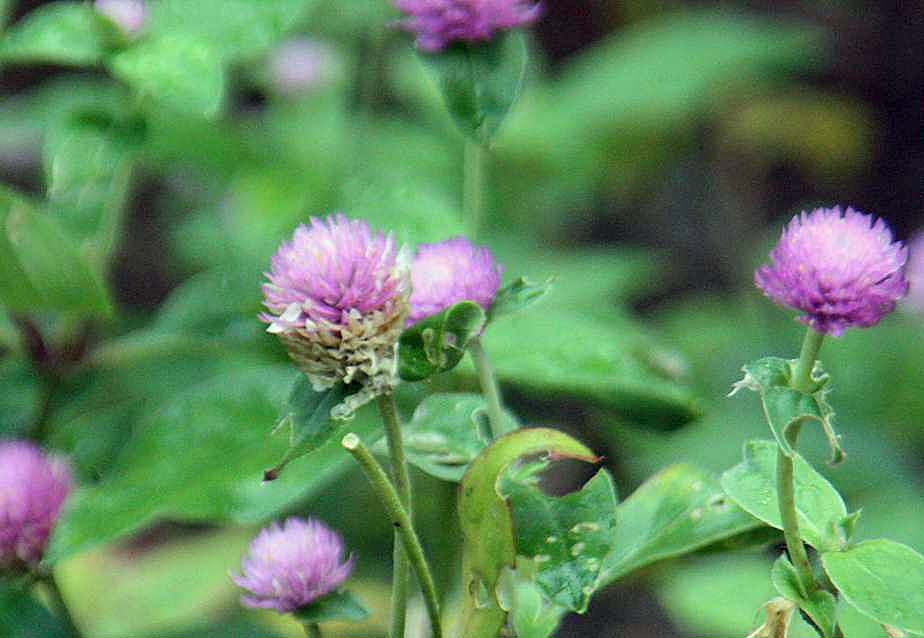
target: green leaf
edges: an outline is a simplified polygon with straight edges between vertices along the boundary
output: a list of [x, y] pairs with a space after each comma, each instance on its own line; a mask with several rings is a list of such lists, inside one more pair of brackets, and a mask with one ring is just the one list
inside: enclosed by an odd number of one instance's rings
[[692, 552], [758, 527], [761, 523], [738, 507], [726, 497], [715, 477], [693, 466], [680, 464], [668, 468], [652, 477], [641, 486], [617, 508], [617, 526], [615, 549], [604, 561], [601, 583], [610, 583], [633, 571], [651, 563]]
[[0, 298], [7, 309], [26, 311], [47, 310], [108, 316], [112, 313], [112, 305], [100, 275], [89, 263], [76, 244], [53, 217], [36, 211], [28, 202], [8, 191], [0, 189]]
[[133, 87], [139, 94], [151, 97], [177, 111], [209, 118], [215, 117], [220, 112], [225, 89], [225, 71], [219, 51], [209, 43], [182, 33], [166, 33], [157, 37], [146, 38], [113, 56], [109, 62], [113, 75]]
[[798, 573], [784, 553], [775, 562], [771, 572], [771, 579], [774, 586], [780, 595], [798, 605], [812, 620], [820, 630], [824, 638], [832, 638], [835, 634], [835, 629], [837, 621], [837, 601], [831, 593], [820, 588], [807, 596], [803, 590]]
[[501, 574], [498, 587], [498, 599], [503, 609], [508, 613], [517, 638], [547, 638], [554, 633], [567, 610], [547, 600], [539, 586], [523, 572], [526, 571], [518, 560], [518, 567], [514, 570], [505, 567]]
[[349, 455], [339, 446], [339, 436], [350, 430], [372, 443], [381, 435], [381, 425], [372, 410], [362, 410], [329, 443], [290, 464], [282, 477], [268, 484], [262, 484], [263, 471], [284, 455], [289, 442], [269, 435], [267, 424], [274, 423], [294, 375], [290, 365], [258, 366], [245, 362], [230, 371], [207, 379], [166, 400], [135, 428], [135, 434], [99, 484], [76, 491], [55, 528], [45, 560], [52, 563], [85, 549], [124, 536], [160, 518], [194, 521], [260, 522], [318, 491], [328, 482], [351, 466]]
[[[460, 482], [469, 465], [491, 441], [490, 436], [486, 435], [487, 423], [485, 399], [480, 395], [459, 393], [438, 393], [427, 396], [416, 408], [410, 421], [403, 426], [402, 433], [408, 461], [426, 473], [445, 481]], [[519, 427], [515, 417], [505, 412], [507, 418], [502, 427], [504, 433], [513, 431]]]
[[90, 3], [78, 2], [54, 2], [34, 10], [0, 37], [0, 61], [19, 63], [45, 63], [80, 66], [89, 66], [99, 63], [114, 40], [115, 32], [112, 26], [95, 11]]
[[293, 616], [299, 621], [306, 624], [314, 624], [332, 621], [360, 621], [368, 617], [369, 612], [356, 597], [346, 590], [329, 594], [314, 601], [309, 605], [294, 612]]
[[[842, 498], [835, 488], [796, 453], [794, 460], [795, 499], [800, 531], [804, 540], [821, 552], [842, 547], [844, 540], [839, 532], [840, 523], [847, 517], [847, 510]], [[725, 472], [722, 477], [722, 486], [730, 497], [740, 506], [754, 516], [777, 529], [782, 529], [777, 492], [776, 474], [778, 447], [773, 441], [753, 440], [745, 444], [743, 462]]]
[[828, 439], [832, 454], [831, 464], [843, 462], [845, 456], [831, 422], [833, 411], [826, 400], [829, 378], [822, 370], [820, 362], [816, 362], [812, 375], [814, 389], [809, 393], [802, 392], [791, 387], [791, 381], [796, 360], [788, 360], [776, 357], [767, 357], [743, 366], [745, 377], [734, 385], [732, 395], [744, 387], [760, 394], [767, 421], [781, 449], [791, 458], [795, 453], [789, 441], [790, 428], [799, 427], [805, 422], [812, 421], [819, 423]]
[[463, 580], [465, 596], [465, 606], [461, 617], [465, 619], [464, 636], [496, 637], [507, 617], [496, 596], [498, 581], [503, 569], [515, 567], [516, 551], [513, 523], [509, 506], [498, 491], [499, 481], [506, 468], [518, 459], [525, 456], [547, 453], [556, 458], [574, 458], [593, 463], [597, 459], [590, 450], [569, 436], [557, 430], [539, 428], [519, 430], [499, 438], [481, 453], [469, 467], [463, 479], [459, 503], [459, 512], [463, 537]]
[[859, 611], [880, 623], [892, 626], [911, 633], [924, 634], [924, 556], [907, 546], [889, 540], [879, 539], [860, 543], [843, 551], [824, 552], [821, 557], [824, 569], [844, 600]]
[[126, 123], [118, 122], [108, 113], [85, 113], [79, 117], [71, 117], [53, 129], [46, 139], [44, 159], [49, 204], [70, 234], [80, 243], [83, 251], [101, 269], [107, 262], [118, 237], [136, 151], [144, 134], [143, 122], [138, 121]]
[[489, 322], [508, 314], [512, 314], [524, 309], [544, 297], [552, 284], [553, 278], [540, 283], [531, 282], [523, 276], [499, 290], [487, 313]]
[[534, 475], [518, 479], [508, 472], [499, 489], [509, 500], [513, 516], [517, 554], [530, 558], [537, 564], [536, 582], [550, 600], [573, 611], [584, 613], [593, 594], [599, 586], [603, 560], [614, 548], [616, 540], [616, 511], [617, 499], [612, 479], [606, 470], [601, 470], [578, 491], [558, 498], [547, 496], [537, 487]]
[[51, 638], [67, 638], [70, 634], [66, 628], [40, 603], [26, 590], [21, 588], [13, 583], [7, 583], [0, 579], [0, 625], [3, 629], [3, 638], [32, 638], [36, 636]]
[[356, 390], [340, 382], [325, 391], [315, 391], [307, 377], [300, 375], [293, 385], [288, 401], [285, 415], [275, 428], [274, 433], [288, 430], [288, 448], [280, 461], [264, 473], [264, 481], [276, 480], [284, 467], [293, 460], [311, 452], [328, 442], [331, 435], [338, 430], [338, 422], [331, 417], [331, 410]]
[[231, 61], [254, 58], [268, 51], [296, 27], [299, 21], [315, 2], [311, 0], [261, 0], [257, 3], [250, 0], [199, 0], [192, 2], [185, 0], [163, 0], [151, 4], [148, 25], [150, 32], [159, 35], [178, 33], [187, 38], [205, 43], [216, 50], [222, 58]]
[[430, 54], [422, 53], [421, 57], [433, 71], [447, 107], [456, 123], [465, 134], [483, 143], [493, 139], [504, 119], [518, 98], [522, 87], [527, 61], [527, 52], [523, 35], [517, 32], [510, 32], [486, 43], [472, 44], [454, 44], [439, 53]]
[[403, 332], [399, 340], [398, 355], [399, 359], [398, 370], [402, 379], [409, 381], [423, 380], [435, 374], [448, 371], [455, 367], [462, 358], [469, 341], [479, 335], [484, 327], [486, 320], [485, 311], [475, 302], [463, 301], [421, 321]]
[[0, 438], [12, 438], [25, 436], [37, 415], [41, 392], [40, 380], [31, 365], [26, 362], [10, 358], [0, 359]]

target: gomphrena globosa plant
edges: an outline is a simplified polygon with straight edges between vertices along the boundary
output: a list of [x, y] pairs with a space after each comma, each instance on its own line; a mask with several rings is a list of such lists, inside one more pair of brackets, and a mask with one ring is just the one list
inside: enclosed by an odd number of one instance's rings
[[431, 244], [422, 244], [417, 247], [411, 271], [412, 287], [408, 324], [412, 325], [427, 317], [434, 315], [462, 301], [472, 301], [478, 304], [485, 310], [489, 309], [495, 298], [501, 282], [502, 270], [487, 247], [473, 245], [466, 237], [458, 236], [442, 242]]
[[338, 383], [357, 384], [361, 388], [336, 409], [339, 416], [348, 416], [358, 407], [379, 395], [390, 392], [396, 381], [395, 347], [409, 310], [410, 280], [409, 259], [390, 234], [373, 233], [366, 222], [339, 214], [322, 219], [314, 219], [296, 229], [291, 241], [284, 242], [273, 257], [267, 283], [263, 285], [264, 304], [268, 310], [260, 319], [269, 324], [267, 331], [278, 336], [299, 368], [305, 373], [316, 390], [326, 390]]
[[43, 556], [49, 536], [65, 502], [73, 488], [73, 479], [68, 463], [62, 458], [46, 455], [34, 444], [24, 441], [0, 442], [0, 569], [35, 568]]
[[454, 42], [471, 43], [485, 42], [491, 40], [497, 32], [513, 29], [531, 24], [540, 16], [541, 9], [538, 3], [528, 0], [394, 0], [394, 6], [407, 17], [402, 21], [403, 27], [415, 35], [417, 48], [427, 52], [438, 52]]

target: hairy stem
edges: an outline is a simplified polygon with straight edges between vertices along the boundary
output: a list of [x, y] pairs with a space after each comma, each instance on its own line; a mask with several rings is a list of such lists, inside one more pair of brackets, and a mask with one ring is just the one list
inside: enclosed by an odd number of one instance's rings
[[486, 147], [477, 141], [466, 139], [464, 151], [464, 188], [463, 201], [465, 217], [469, 227], [470, 237], [474, 240], [479, 232], [484, 212], [484, 199], [485, 167], [487, 155]]
[[409, 514], [402, 505], [399, 495], [382, 468], [355, 434], [350, 433], [343, 438], [342, 445], [358, 462], [373, 489], [381, 500], [391, 521], [401, 541], [419, 582], [431, 624], [433, 638], [442, 638], [442, 631], [438, 596], [431, 572], [418, 537], [413, 527]]
[[[411, 488], [397, 408], [392, 393], [378, 397], [378, 407], [384, 426], [390, 459], [394, 484], [400, 503], [410, 518], [412, 514], [412, 501]], [[401, 541], [399, 531], [396, 529], [393, 553], [393, 581], [390, 634], [391, 638], [404, 638], [406, 623], [409, 573], [409, 562]]]
[[492, 433], [495, 439], [503, 435], [503, 412], [499, 390], [493, 370], [480, 338], [480, 336], [469, 341], [468, 348], [478, 375], [480, 385], [486, 404], [488, 416]]
[[41, 577], [41, 581], [45, 584], [46, 589], [49, 595], [51, 607], [62, 623], [64, 627], [66, 635], [72, 638], [81, 638], [81, 633], [63, 597], [59, 586], [53, 574], [49, 573]]
[[801, 350], [799, 359], [793, 375], [792, 384], [794, 388], [803, 392], [807, 392], [811, 390], [811, 374], [820, 349], [823, 343], [824, 334], [820, 333], [809, 327], [806, 331]]

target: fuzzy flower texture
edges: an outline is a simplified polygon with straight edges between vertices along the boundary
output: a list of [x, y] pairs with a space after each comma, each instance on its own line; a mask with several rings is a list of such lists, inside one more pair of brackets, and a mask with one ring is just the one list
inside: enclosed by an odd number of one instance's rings
[[259, 317], [269, 325], [268, 332], [278, 335], [296, 364], [307, 376], [316, 390], [322, 391], [339, 382], [361, 384], [363, 388], [330, 413], [344, 419], [365, 402], [392, 389], [395, 382], [395, 347], [407, 317], [410, 282], [408, 259], [390, 234], [372, 233], [367, 223], [338, 214], [322, 220], [312, 218], [309, 224], [297, 227], [291, 241], [283, 243], [273, 257], [267, 283], [263, 285], [264, 305], [269, 311]]
[[908, 250], [899, 242], [894, 242], [891, 232], [884, 221], [848, 208], [844, 211], [836, 207], [831, 209], [820, 209], [794, 217], [783, 232], [780, 241], [771, 253], [771, 265], [763, 266], [755, 272], [755, 283], [772, 301], [805, 313], [798, 319], [821, 333], [839, 337], [847, 328], [873, 326], [894, 309], [897, 301], [906, 294], [909, 285], [904, 273]]
[[275, 522], [260, 532], [249, 546], [248, 554], [242, 559], [241, 575], [231, 575], [233, 582], [250, 593], [241, 597], [241, 601], [246, 607], [273, 609], [281, 613], [293, 612], [338, 589], [349, 578], [353, 565], [352, 556], [344, 560], [344, 547], [341, 537], [322, 523], [313, 519], [305, 520], [293, 517], [286, 520], [282, 526]]
[[442, 242], [418, 246], [411, 272], [412, 286], [408, 324], [412, 325], [461, 301], [473, 301], [487, 310], [494, 300], [501, 281], [501, 271], [489, 249], [471, 244], [466, 238], [459, 236]]
[[473, 43], [491, 40], [497, 31], [514, 29], [534, 22], [540, 15], [540, 5], [530, 0], [394, 0], [395, 7], [408, 17], [402, 22], [404, 28], [416, 35], [416, 44], [419, 49], [428, 52], [438, 52], [454, 42]]
[[42, 558], [50, 532], [56, 521], [64, 502], [73, 489], [73, 483], [69, 467], [64, 460], [54, 457], [46, 457], [39, 448], [30, 443], [22, 441], [0, 442], [0, 568], [37, 564]]

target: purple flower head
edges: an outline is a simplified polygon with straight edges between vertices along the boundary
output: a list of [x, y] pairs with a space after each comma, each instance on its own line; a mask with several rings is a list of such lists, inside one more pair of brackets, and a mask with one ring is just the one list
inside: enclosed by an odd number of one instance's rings
[[820, 209], [794, 217], [783, 232], [780, 241], [770, 254], [772, 264], [763, 266], [755, 272], [755, 284], [774, 302], [802, 311], [801, 321], [821, 333], [839, 336], [848, 328], [873, 326], [894, 309], [896, 303], [909, 289], [903, 270], [907, 257], [907, 249], [899, 242], [893, 242], [892, 233], [883, 220], [847, 208], [845, 212], [836, 207], [831, 209]]
[[147, 13], [144, 0], [94, 0], [94, 6], [96, 11], [110, 19], [126, 34], [130, 36], [136, 36], [141, 32], [145, 24]]
[[0, 441], [0, 568], [21, 564], [36, 564], [41, 560], [51, 531], [57, 519], [64, 502], [73, 489], [73, 482], [69, 466], [64, 460], [52, 456], [46, 457], [38, 447], [25, 441]]
[[290, 95], [309, 92], [328, 82], [336, 72], [337, 63], [333, 51], [326, 44], [307, 38], [296, 38], [281, 44], [273, 53], [269, 62], [269, 76], [275, 89], [280, 93]]
[[270, 312], [261, 314], [260, 319], [269, 325], [268, 332], [278, 335], [294, 361], [319, 391], [332, 387], [337, 382], [360, 383], [364, 388], [331, 412], [338, 418], [348, 417], [356, 408], [380, 394], [391, 390], [395, 381], [395, 347], [407, 316], [410, 291], [410, 275], [407, 256], [390, 234], [372, 233], [366, 221], [350, 220], [340, 213], [322, 220], [314, 218], [296, 229], [292, 240], [282, 244], [272, 259], [267, 283], [263, 285], [264, 305]]
[[909, 244], [909, 257], [906, 271], [910, 286], [908, 296], [905, 301], [905, 307], [915, 313], [924, 314], [924, 231], [919, 231], [912, 239]]
[[436, 52], [457, 41], [471, 43], [491, 40], [497, 31], [514, 29], [531, 23], [539, 17], [541, 7], [532, 0], [394, 0], [395, 7], [408, 17], [401, 23], [405, 29], [415, 34], [417, 48], [427, 52]]
[[241, 561], [241, 575], [231, 575], [232, 581], [250, 593], [241, 597], [241, 603], [247, 607], [273, 609], [281, 613], [293, 612], [338, 589], [350, 576], [353, 566], [353, 556], [344, 560], [344, 546], [340, 536], [317, 520], [291, 517], [281, 526], [275, 522], [262, 530], [250, 544], [247, 555]]
[[494, 300], [501, 281], [501, 267], [496, 263], [492, 254], [486, 247], [475, 246], [464, 237], [458, 236], [442, 242], [418, 245], [411, 271], [412, 289], [410, 300], [411, 308], [408, 323], [412, 325], [457, 303], [468, 300], [477, 303], [487, 310]]

